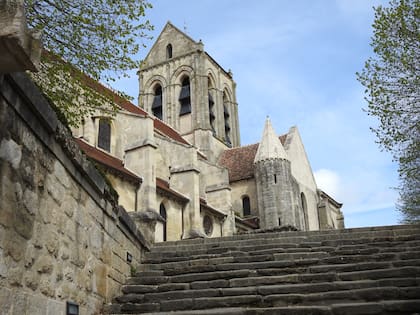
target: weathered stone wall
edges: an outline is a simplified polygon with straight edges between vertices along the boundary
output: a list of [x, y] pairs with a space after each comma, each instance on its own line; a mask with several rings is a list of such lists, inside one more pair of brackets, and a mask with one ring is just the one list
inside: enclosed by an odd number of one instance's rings
[[[162, 203], [165, 208], [167, 216], [166, 227], [166, 241], [173, 241], [182, 239], [183, 233], [183, 224], [182, 220], [183, 216], [183, 205], [176, 201], [160, 195], [159, 193], [157, 197], [157, 202], [158, 206]], [[163, 233], [164, 224], [161, 222], [157, 222], [156, 226], [155, 235], [155, 242], [160, 242], [164, 241], [163, 237], [164, 231]]]
[[231, 183], [232, 195], [232, 208], [238, 215], [243, 216], [243, 208], [242, 199], [245, 195], [249, 197], [251, 210], [251, 216], [259, 216], [258, 207], [257, 190], [255, 180], [255, 178], [251, 178]]
[[317, 188], [311, 167], [301, 138], [297, 127], [292, 127], [289, 131], [285, 146], [286, 151], [291, 162], [291, 171], [293, 176], [299, 184], [300, 192], [303, 192], [305, 196], [307, 204], [307, 219], [308, 223], [307, 230], [316, 230], [320, 229], [319, 224], [317, 207], [318, 203]]
[[282, 159], [268, 159], [254, 163], [255, 171], [255, 176], [257, 189], [259, 216], [260, 214], [260, 225], [262, 229], [272, 228], [281, 225], [290, 225], [302, 230], [301, 219], [299, 215], [298, 186], [291, 174], [291, 170], [290, 161]]
[[319, 224], [321, 230], [334, 229], [344, 229], [344, 219], [343, 214], [340, 210], [340, 206], [332, 202], [324, 195], [320, 192], [320, 199], [318, 211], [319, 213]]
[[117, 176], [110, 174], [106, 174], [109, 181], [113, 187], [117, 192], [119, 197], [118, 199], [118, 203], [125, 208], [127, 212], [137, 211], [136, 202], [136, 195], [138, 192], [139, 188], [138, 184], [134, 184]]
[[101, 175], [82, 155], [73, 141], [70, 133], [58, 120], [47, 102], [25, 74], [9, 75], [0, 75], [0, 302], [2, 314], [43, 314], [65, 314], [66, 301], [73, 301], [80, 305], [80, 314], [99, 314], [104, 302], [108, 302], [118, 293], [120, 286], [130, 274], [130, 264], [126, 262], [127, 253], [132, 254], [133, 266], [139, 262], [142, 250], [148, 245], [123, 208], [116, 206], [112, 193]]

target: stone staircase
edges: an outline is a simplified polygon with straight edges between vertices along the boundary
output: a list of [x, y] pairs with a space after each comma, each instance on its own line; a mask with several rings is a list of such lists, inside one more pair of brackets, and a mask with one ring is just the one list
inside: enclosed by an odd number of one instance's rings
[[420, 225], [399, 226], [304, 232], [273, 232], [246, 234], [220, 238], [187, 240], [155, 244], [145, 256], [143, 263], [134, 276], [122, 288], [123, 295], [116, 298], [114, 304], [105, 306], [106, 314], [269, 314], [306, 315], [313, 314], [344, 315], [367, 314], [420, 314]]

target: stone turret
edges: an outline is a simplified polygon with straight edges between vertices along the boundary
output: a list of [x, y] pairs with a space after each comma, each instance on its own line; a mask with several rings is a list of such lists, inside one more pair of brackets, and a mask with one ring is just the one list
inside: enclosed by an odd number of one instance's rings
[[256, 181], [257, 191], [258, 206], [260, 218], [260, 227], [263, 229], [268, 229], [283, 225], [289, 225], [300, 228], [299, 220], [296, 216], [293, 205], [293, 199], [295, 194], [295, 190], [294, 180], [291, 173], [291, 164], [288, 158], [285, 150], [274, 130], [268, 117], [267, 118], [261, 142], [260, 143], [254, 161], [254, 172]]

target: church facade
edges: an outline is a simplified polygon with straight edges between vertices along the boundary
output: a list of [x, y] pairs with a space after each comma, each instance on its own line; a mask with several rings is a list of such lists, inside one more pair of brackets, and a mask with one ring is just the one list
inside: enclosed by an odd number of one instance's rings
[[232, 73], [223, 69], [205, 50], [202, 41], [197, 42], [168, 22], [143, 62], [139, 71], [139, 95], [138, 107], [116, 96], [114, 101], [121, 107], [114, 117], [102, 111], [86, 120], [80, 128], [73, 130], [73, 134], [82, 149], [104, 172], [119, 196], [119, 203], [136, 218], [153, 223], [154, 231], [152, 237], [156, 242], [196, 237], [210, 237], [225, 236], [253, 229], [273, 229], [284, 226], [300, 230], [311, 230], [343, 228], [344, 222], [340, 204], [317, 188], [298, 128], [293, 127], [285, 134], [279, 137], [267, 118], [260, 144], [241, 146], [235, 86]]

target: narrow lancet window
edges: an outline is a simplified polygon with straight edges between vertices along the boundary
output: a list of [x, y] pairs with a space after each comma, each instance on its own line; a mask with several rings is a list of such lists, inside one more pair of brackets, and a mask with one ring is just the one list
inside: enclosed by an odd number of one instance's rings
[[242, 199], [243, 211], [243, 216], [247, 216], [251, 215], [251, 213], [250, 200], [248, 196], [244, 196]]
[[98, 141], [98, 147], [106, 151], [110, 152], [111, 140], [111, 128], [110, 121], [107, 119], [101, 119], [99, 120]]
[[163, 241], [166, 241], [167, 239], [167, 214], [166, 209], [163, 203], [161, 203], [160, 206], [159, 212], [161, 217], [164, 219], [163, 226]]
[[210, 123], [213, 133], [214, 135], [215, 133], [215, 119], [216, 117], [214, 111], [214, 101], [212, 96], [210, 92], [208, 93], [209, 105], [209, 119]]
[[166, 55], [167, 59], [171, 59], [172, 57], [172, 45], [170, 44], [168, 44], [166, 48]]
[[225, 125], [225, 140], [227, 145], [230, 146], [232, 145], [231, 140], [231, 135], [230, 118], [230, 114], [228, 108], [228, 98], [225, 91], [223, 98], [224, 117]]

